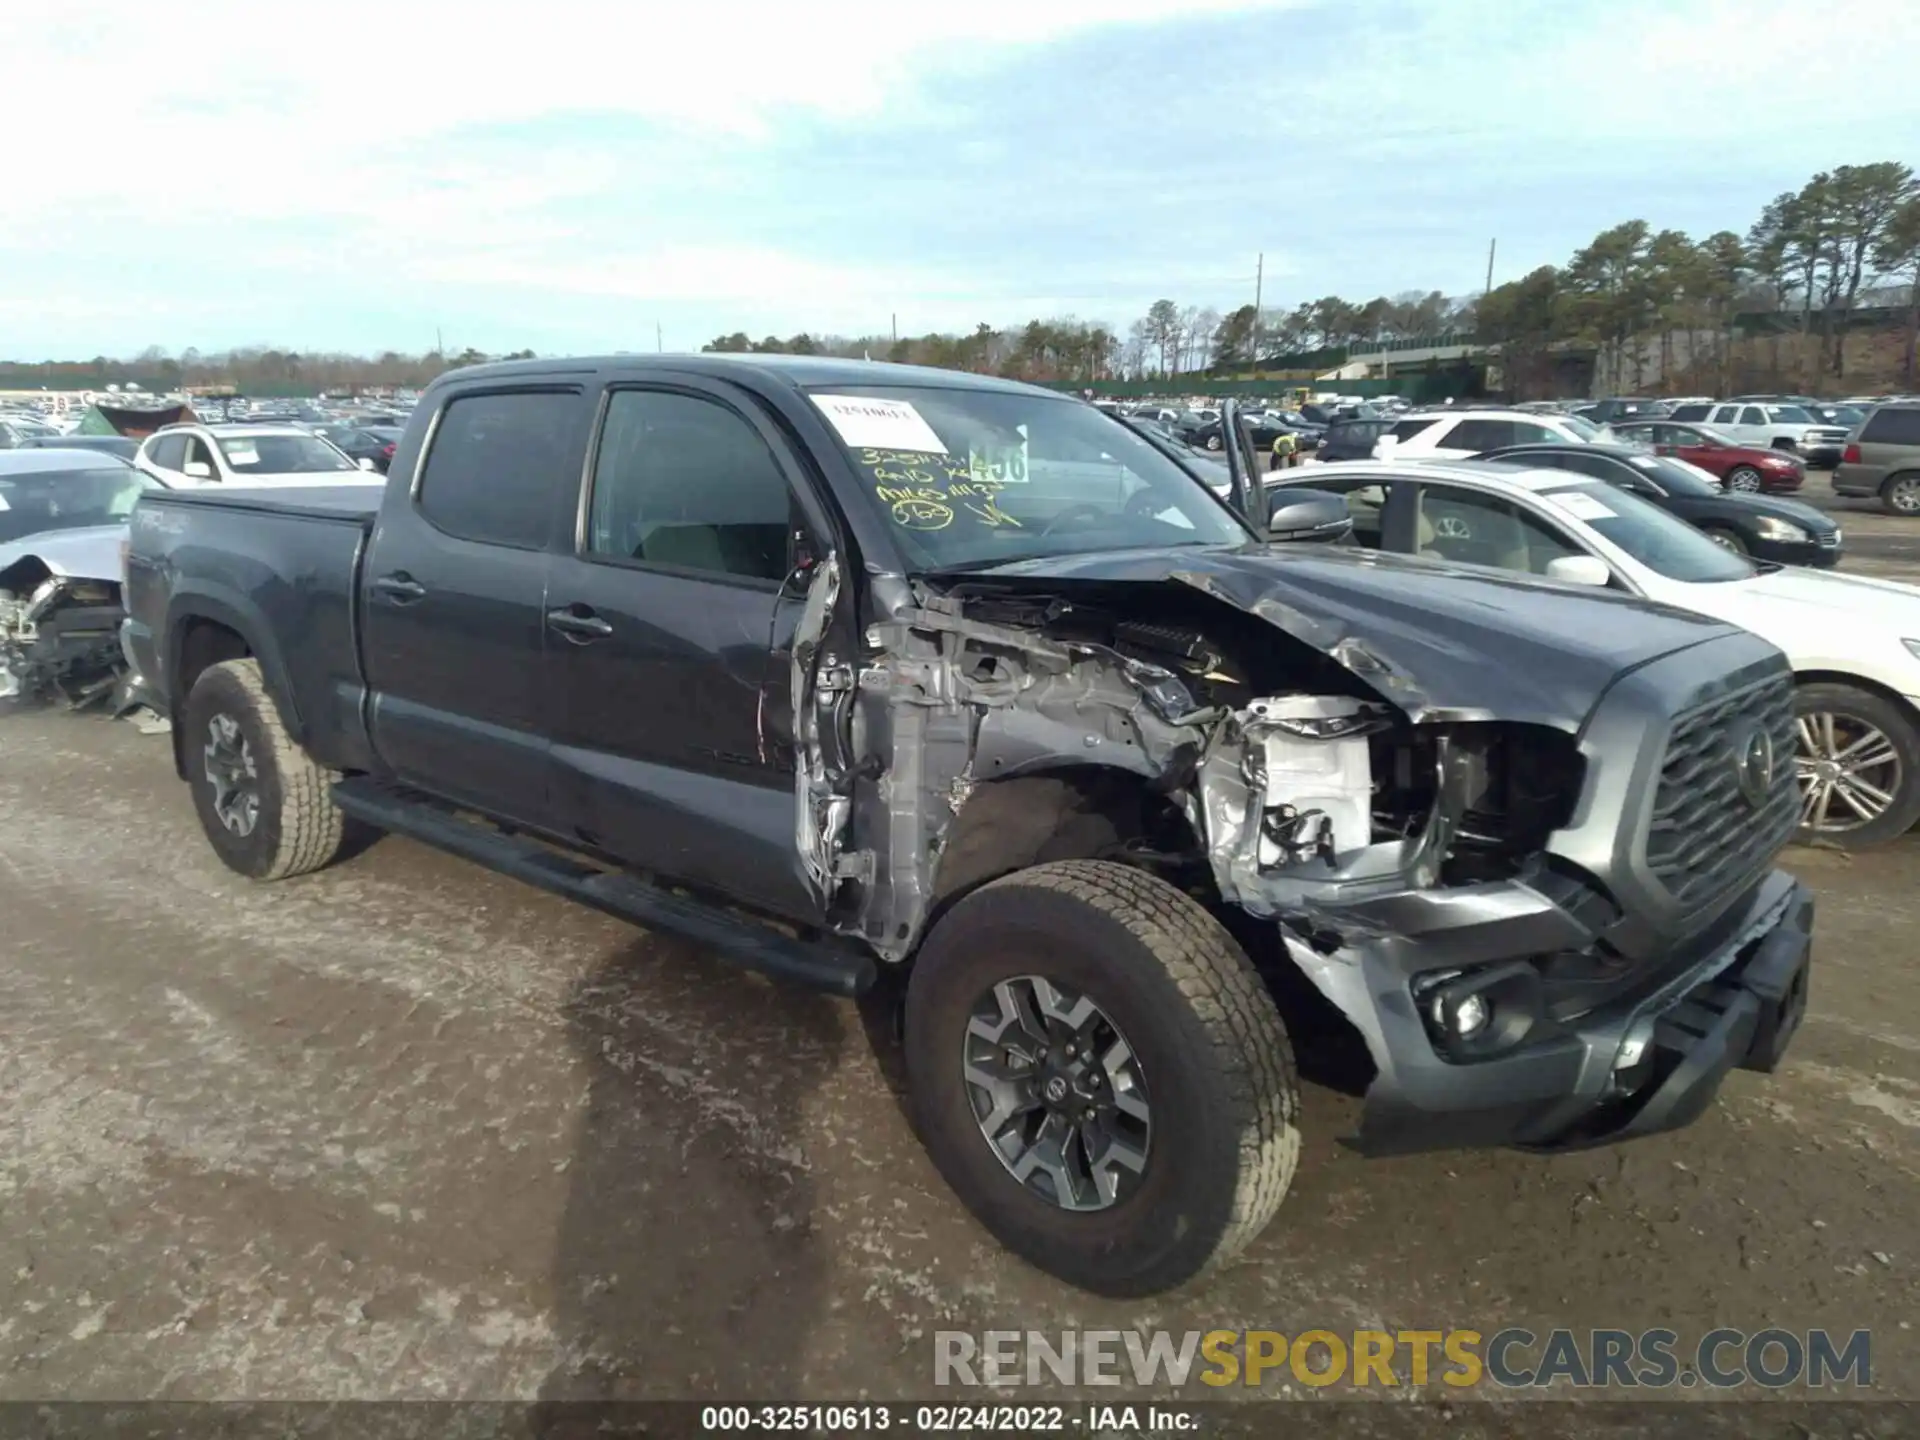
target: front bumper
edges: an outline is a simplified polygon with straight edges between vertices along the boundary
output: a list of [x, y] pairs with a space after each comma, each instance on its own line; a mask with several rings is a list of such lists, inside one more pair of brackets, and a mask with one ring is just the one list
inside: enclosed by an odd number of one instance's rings
[[1789, 542], [1756, 540], [1748, 542], [1750, 557], [1756, 560], [1800, 567], [1825, 569], [1837, 567], [1843, 555], [1843, 547], [1839, 544], [1824, 546], [1815, 541]]
[[[1517, 1046], [1486, 1058], [1450, 1059], [1440, 1054], [1408, 985], [1407, 937], [1359, 943], [1352, 959], [1322, 960], [1310, 969], [1316, 984], [1367, 1033], [1377, 1070], [1352, 1147], [1370, 1156], [1459, 1148], [1512, 1147], [1549, 1152], [1600, 1145], [1687, 1126], [1707, 1108], [1727, 1074], [1735, 1068], [1775, 1069], [1806, 1011], [1814, 903], [1810, 892], [1784, 872], [1774, 871], [1757, 885], [1740, 908], [1714, 923], [1715, 943], [1651, 969], [1662, 978], [1566, 1022], [1549, 1022]], [[1464, 933], [1411, 940], [1432, 947], [1442, 962], [1468, 938]], [[1523, 918], [1517, 911], [1492, 921], [1508, 925]]]

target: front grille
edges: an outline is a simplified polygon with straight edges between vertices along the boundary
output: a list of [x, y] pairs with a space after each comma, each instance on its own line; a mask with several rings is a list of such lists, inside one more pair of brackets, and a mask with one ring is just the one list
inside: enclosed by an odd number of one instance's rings
[[1842, 538], [1841, 532], [1836, 530], [1830, 532], [1820, 533], [1815, 536], [1818, 545], [1823, 548], [1836, 548], [1840, 546]]
[[[1680, 713], [1670, 731], [1647, 837], [1647, 862], [1652, 873], [1678, 902], [1691, 903], [1710, 899], [1770, 861], [1798, 824], [1799, 800], [1795, 762], [1796, 730], [1792, 677], [1778, 672], [1705, 696]], [[1741, 759], [1757, 726], [1772, 744], [1772, 781], [1755, 805], [1743, 791]]]

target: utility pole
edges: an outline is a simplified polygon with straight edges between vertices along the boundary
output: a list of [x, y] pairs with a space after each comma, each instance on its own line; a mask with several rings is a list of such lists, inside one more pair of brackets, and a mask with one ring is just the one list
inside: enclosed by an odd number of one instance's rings
[[898, 340], [897, 312], [893, 312], [890, 316], [891, 338], [896, 345]]
[[445, 350], [441, 329], [437, 325], [436, 330], [436, 353], [444, 358]]
[[1492, 287], [1494, 260], [1497, 244], [1497, 238], [1490, 241], [1485, 289], [1482, 294], [1490, 293]]
[[1257, 258], [1256, 275], [1256, 292], [1254, 305], [1255, 311], [1252, 328], [1252, 354], [1251, 358], [1254, 363], [1254, 372], [1257, 378], [1260, 347], [1261, 313], [1263, 287], [1264, 253], [1260, 251]]
[[657, 353], [663, 353], [664, 349], [663, 338], [663, 330], [660, 322], [656, 322], [656, 347]]

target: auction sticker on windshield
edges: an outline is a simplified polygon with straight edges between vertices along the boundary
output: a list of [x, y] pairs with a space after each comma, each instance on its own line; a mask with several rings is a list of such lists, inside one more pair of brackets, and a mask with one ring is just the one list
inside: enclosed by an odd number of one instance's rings
[[259, 460], [259, 455], [257, 451], [252, 449], [243, 449], [235, 447], [226, 450], [226, 457], [230, 464], [237, 466], [255, 465]]
[[1544, 492], [1541, 498], [1568, 514], [1583, 520], [1597, 520], [1615, 518], [1617, 513], [1594, 496], [1578, 491]]
[[943, 455], [948, 453], [947, 448], [912, 403], [900, 400], [838, 395], [813, 395], [812, 400], [849, 447], [888, 449]]

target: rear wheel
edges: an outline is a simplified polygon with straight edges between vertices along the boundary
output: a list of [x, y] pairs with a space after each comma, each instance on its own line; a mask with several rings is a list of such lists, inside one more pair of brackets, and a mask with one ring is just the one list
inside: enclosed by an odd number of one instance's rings
[[1289, 1041], [1277, 1010], [1245, 955], [1216, 919], [1182, 892], [1127, 866], [1070, 860], [1017, 872], [971, 893], [936, 925], [915, 962], [907, 994], [905, 1058], [917, 1126], [933, 1160], [955, 1192], [1002, 1244], [1045, 1271], [1097, 1294], [1140, 1297], [1176, 1287], [1236, 1253], [1262, 1230], [1286, 1193], [1298, 1155], [1298, 1095]]
[[1890, 513], [1906, 516], [1920, 514], [1920, 473], [1909, 473], [1891, 476], [1882, 487], [1881, 496], [1883, 507]]
[[1734, 553], [1744, 555], [1748, 553], [1748, 547], [1738, 533], [1723, 527], [1707, 527], [1703, 532], [1717, 545]]
[[1219, 452], [1223, 447], [1223, 441], [1219, 435], [1209, 435], [1205, 441], [1205, 448], [1211, 452]]
[[336, 775], [316, 765], [287, 734], [267, 692], [257, 660], [243, 659], [212, 665], [197, 677], [184, 707], [182, 744], [196, 810], [208, 840], [227, 867], [252, 879], [275, 880], [318, 870], [336, 858], [346, 841], [346, 821], [328, 793]]
[[1873, 692], [1843, 684], [1802, 685], [1797, 695], [1798, 735], [1796, 762], [1803, 799], [1800, 837], [1860, 849], [1899, 837], [1920, 819], [1920, 739], [1910, 718], [1895, 703]]
[[1726, 476], [1726, 486], [1729, 490], [1744, 493], [1758, 492], [1762, 487], [1762, 476], [1758, 469], [1752, 466], [1742, 465], [1732, 469]]

